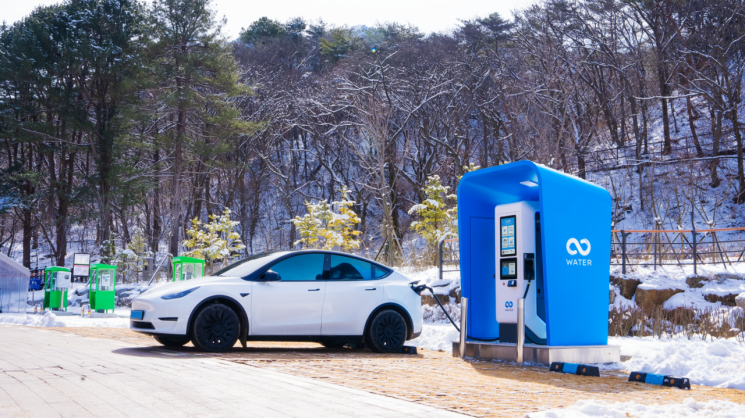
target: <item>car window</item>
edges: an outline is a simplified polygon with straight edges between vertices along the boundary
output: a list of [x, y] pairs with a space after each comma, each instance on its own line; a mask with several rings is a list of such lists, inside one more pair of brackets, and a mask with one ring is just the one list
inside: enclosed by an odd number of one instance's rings
[[383, 275], [375, 276], [373, 273], [374, 266], [370, 263], [356, 258], [334, 255], [330, 255], [330, 269], [329, 280], [369, 280], [376, 277], [380, 277]]
[[322, 280], [323, 276], [324, 254], [302, 254], [281, 261], [273, 265], [270, 269], [278, 273], [280, 276], [281, 281], [297, 281]]
[[[284, 251], [280, 251], [278, 252], [271, 252], [254, 255], [239, 261], [215, 273], [214, 276], [231, 277], [244, 277], [254, 272], [255, 270], [277, 258], [288, 253]], [[176, 265], [177, 271], [176, 277], [180, 277], [180, 265]]]
[[390, 271], [376, 266], [373, 266], [373, 278], [380, 278], [390, 273]]

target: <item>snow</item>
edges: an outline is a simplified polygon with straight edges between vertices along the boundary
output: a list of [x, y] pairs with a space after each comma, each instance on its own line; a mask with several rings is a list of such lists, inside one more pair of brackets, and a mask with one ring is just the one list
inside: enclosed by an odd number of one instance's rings
[[446, 324], [425, 324], [424, 323], [421, 336], [411, 341], [407, 341], [407, 345], [410, 345], [436, 351], [452, 352], [452, 342], [459, 340], [459, 332], [449, 323]]
[[[638, 266], [627, 269], [627, 274], [621, 275], [621, 266], [611, 266], [610, 275], [627, 279], [635, 279], [641, 281], [638, 289], [683, 289], [684, 293], [678, 293], [664, 303], [663, 308], [672, 309], [679, 307], [693, 307], [699, 309], [714, 309], [722, 306], [720, 302], [713, 303], [705, 300], [704, 296], [708, 294], [723, 296], [745, 292], [745, 262], [728, 264], [726, 270], [721, 264], [713, 265], [699, 265], [697, 273], [693, 273], [693, 266], [656, 266], [658, 268]], [[690, 288], [685, 280], [691, 277], [702, 277], [701, 288]], [[618, 306], [627, 304], [634, 305], [635, 302], [622, 298], [616, 288], [616, 300], [614, 305]]]
[[[690, 378], [692, 384], [745, 390], [745, 345], [733, 339], [722, 339], [713, 341], [689, 340], [683, 337], [657, 339], [653, 337], [610, 337], [608, 345], [619, 345], [621, 356], [631, 356], [631, 359], [625, 362], [601, 365], [602, 369], [609, 372], [615, 371], [622, 375], [636, 371]], [[411, 345], [431, 350], [448, 352], [452, 352], [452, 342], [459, 340], [459, 334], [451, 324], [439, 323], [435, 324], [423, 324], [422, 336], [406, 343]]]
[[665, 338], [659, 339], [651, 337], [610, 337], [609, 345], [620, 345], [622, 356], [631, 356], [631, 360], [603, 367], [611, 369], [621, 369], [629, 372], [636, 371], [689, 378], [692, 384], [745, 390], [745, 345], [733, 339], [726, 339], [702, 341], [698, 339], [689, 340], [683, 337]]
[[72, 312], [62, 313], [63, 312], [55, 313], [47, 310], [44, 315], [28, 314], [0, 314], [0, 324], [17, 325], [39, 327], [94, 327], [125, 328], [129, 328], [129, 310], [117, 310], [115, 314], [98, 314], [94, 313], [91, 318], [76, 315]]
[[632, 401], [626, 402], [607, 403], [594, 400], [582, 400], [567, 408], [555, 409], [527, 414], [531, 418], [593, 417], [624, 418], [628, 417], [647, 418], [666, 416], [672, 416], [725, 418], [745, 416], [745, 406], [733, 402], [720, 400], [698, 401], [691, 397], [680, 403], [644, 405]]

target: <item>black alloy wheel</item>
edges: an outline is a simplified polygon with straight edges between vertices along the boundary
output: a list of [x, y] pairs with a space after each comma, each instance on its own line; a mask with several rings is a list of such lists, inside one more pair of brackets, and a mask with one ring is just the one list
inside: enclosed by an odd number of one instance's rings
[[191, 340], [187, 337], [175, 336], [153, 335], [154, 339], [159, 343], [167, 347], [178, 348], [186, 344]]
[[401, 351], [407, 336], [407, 326], [405, 320], [398, 312], [391, 310], [386, 310], [377, 314], [372, 321], [369, 329], [367, 342], [372, 351], [379, 353], [396, 353]]
[[221, 352], [230, 350], [235, 344], [238, 338], [240, 329], [240, 323], [238, 315], [229, 307], [223, 304], [216, 303], [206, 307], [199, 312], [194, 322], [193, 331], [193, 337], [192, 341], [199, 350], [211, 352]]

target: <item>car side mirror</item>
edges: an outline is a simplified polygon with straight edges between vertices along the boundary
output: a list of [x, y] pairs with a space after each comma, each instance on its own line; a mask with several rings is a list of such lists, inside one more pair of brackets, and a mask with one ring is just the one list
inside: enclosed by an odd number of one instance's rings
[[278, 281], [282, 279], [278, 273], [271, 270], [267, 270], [261, 277], [263, 281]]

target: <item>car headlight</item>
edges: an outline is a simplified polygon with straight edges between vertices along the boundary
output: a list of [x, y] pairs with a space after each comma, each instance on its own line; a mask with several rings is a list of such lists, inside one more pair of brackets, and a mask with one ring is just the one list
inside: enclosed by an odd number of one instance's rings
[[171, 294], [167, 295], [161, 296], [162, 299], [167, 300], [181, 298], [191, 293], [199, 288], [199, 286], [193, 288], [176, 293]]

